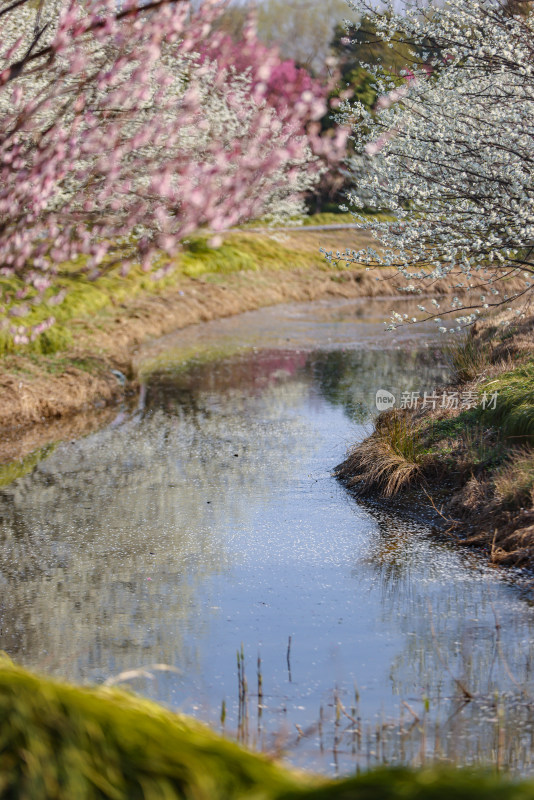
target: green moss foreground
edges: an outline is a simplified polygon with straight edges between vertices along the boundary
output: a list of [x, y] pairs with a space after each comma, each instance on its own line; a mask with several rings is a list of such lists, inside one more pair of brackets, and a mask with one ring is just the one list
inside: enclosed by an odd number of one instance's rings
[[153, 703], [114, 689], [81, 689], [38, 677], [16, 666], [6, 657], [0, 657], [0, 798], [81, 800], [108, 798], [112, 800], [172, 800], [177, 797], [192, 800], [218, 800], [240, 798], [259, 800], [327, 800], [427, 799], [438, 800], [488, 798], [515, 800], [534, 797], [534, 783], [511, 783], [493, 776], [454, 770], [381, 770], [351, 779], [332, 781], [294, 773], [217, 735], [196, 721], [172, 713]]

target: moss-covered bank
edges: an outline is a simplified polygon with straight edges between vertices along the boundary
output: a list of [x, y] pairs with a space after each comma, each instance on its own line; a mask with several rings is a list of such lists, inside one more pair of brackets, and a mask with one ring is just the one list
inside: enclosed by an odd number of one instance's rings
[[502, 324], [503, 320], [489, 321], [472, 328], [465, 341], [448, 351], [455, 378], [454, 384], [437, 393], [438, 401], [416, 409], [393, 409], [379, 415], [374, 434], [351, 449], [346, 459], [335, 472], [360, 497], [372, 497], [395, 503], [397, 507], [414, 503], [433, 512], [441, 530], [458, 542], [485, 547], [493, 563], [534, 566], [534, 321], [533, 317], [518, 324]]
[[200, 723], [172, 713], [153, 703], [114, 689], [80, 689], [38, 677], [15, 666], [6, 658], [0, 656], [0, 797], [9, 800], [212, 800], [368, 800], [477, 800], [524, 800], [534, 797], [534, 783], [513, 783], [488, 774], [472, 774], [457, 770], [424, 769], [416, 772], [404, 769], [382, 770], [355, 778], [333, 781], [295, 772], [222, 738]]

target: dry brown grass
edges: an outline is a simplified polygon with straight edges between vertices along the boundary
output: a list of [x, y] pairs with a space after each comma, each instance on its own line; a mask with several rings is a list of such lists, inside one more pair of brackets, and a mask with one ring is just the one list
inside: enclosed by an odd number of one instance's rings
[[[534, 315], [514, 324], [512, 328], [504, 328], [498, 337], [494, 338], [494, 343], [492, 355], [492, 360], [496, 362], [503, 358], [510, 357], [530, 357], [534, 356]], [[490, 338], [494, 330], [488, 327], [485, 333], [486, 338]], [[503, 315], [497, 318], [496, 322], [499, 323], [508, 319]]]
[[507, 465], [497, 471], [494, 480], [494, 487], [496, 499], [505, 507], [517, 507], [534, 506], [534, 450], [529, 447], [516, 451], [510, 456]]
[[377, 418], [375, 432], [363, 442], [350, 450], [346, 460], [337, 469], [335, 474], [344, 480], [348, 486], [355, 487], [360, 494], [377, 493], [384, 497], [390, 498], [412, 483], [416, 477], [421, 477], [421, 466], [425, 457], [413, 419], [407, 412], [396, 410], [380, 414]]

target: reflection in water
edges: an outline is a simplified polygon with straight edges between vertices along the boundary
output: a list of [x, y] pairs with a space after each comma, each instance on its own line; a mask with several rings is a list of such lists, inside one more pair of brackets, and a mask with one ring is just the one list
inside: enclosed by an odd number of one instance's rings
[[[467, 553], [463, 564], [442, 545], [428, 538], [424, 526], [400, 521], [383, 512], [373, 511], [377, 526], [367, 558], [367, 566], [374, 571], [380, 600], [382, 624], [396, 629], [404, 636], [404, 646], [392, 661], [390, 669], [391, 692], [403, 700], [406, 716], [420, 728], [419, 750], [412, 748], [411, 758], [438, 757], [458, 763], [497, 763], [512, 770], [530, 771], [532, 766], [533, 706], [532, 642], [533, 622], [531, 610], [513, 593], [494, 585], [488, 568], [481, 568], [473, 554]], [[383, 752], [397, 753], [399, 731], [394, 727], [394, 737], [384, 737]], [[454, 581], [454, 592], [442, 590], [447, 581]]]
[[[462, 763], [495, 762], [527, 773], [532, 767], [531, 695], [534, 612], [519, 593], [476, 559], [433, 540], [424, 525], [358, 506], [329, 475], [350, 441], [364, 435], [376, 389], [430, 389], [446, 379], [446, 371], [428, 348], [408, 351], [334, 346], [314, 352], [287, 342], [295, 320], [288, 319], [278, 333], [285, 345], [251, 349], [212, 363], [204, 356], [186, 368], [168, 361], [147, 385], [143, 410], [79, 442], [62, 444], [33, 471], [0, 490], [0, 646], [22, 663], [75, 681], [100, 681], [125, 670], [160, 661], [180, 669], [134, 685], [138, 691], [216, 723], [223, 698], [228, 706], [227, 726], [266, 746], [284, 729], [291, 760], [331, 772], [384, 761], [410, 763], [436, 757]], [[250, 692], [239, 710], [235, 663], [242, 642]], [[254, 686], [258, 653], [261, 657], [264, 696], [261, 710]], [[322, 304], [318, 324], [332, 325]]]
[[[297, 403], [303, 387], [294, 382], [272, 396], [268, 391], [261, 399], [261, 419], [248, 421], [246, 432], [240, 420], [247, 417], [248, 398], [233, 391], [218, 404], [197, 402], [176, 409], [176, 415], [158, 409], [119, 428], [109, 428], [80, 442], [62, 445], [51, 458], [40, 464], [33, 474], [14, 482], [2, 492], [0, 531], [4, 540], [0, 553], [2, 589], [2, 647], [18, 659], [75, 680], [100, 678], [146, 661], [146, 654], [157, 648], [158, 660], [174, 664], [183, 650], [181, 627], [183, 623], [201, 638], [204, 622], [195, 605], [195, 587], [211, 573], [226, 569], [228, 560], [223, 541], [213, 534], [221, 523], [247, 519], [243, 492], [253, 486], [256, 495], [267, 494], [274, 473], [282, 479], [290, 466], [280, 461], [277, 449], [282, 441], [299, 453], [300, 420], [286, 419], [286, 410]], [[251, 442], [265, 454], [260, 462], [251, 451]], [[188, 651], [184, 666], [189, 670], [195, 655]], [[102, 652], [110, 662], [102, 669]]]

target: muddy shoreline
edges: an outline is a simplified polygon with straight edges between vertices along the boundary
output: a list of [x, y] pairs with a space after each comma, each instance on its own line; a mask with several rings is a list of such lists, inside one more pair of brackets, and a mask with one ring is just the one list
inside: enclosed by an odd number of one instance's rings
[[[474, 515], [471, 519], [461, 521], [461, 527], [451, 524], [455, 521], [448, 518], [429, 502], [429, 496], [433, 498], [443, 492], [443, 486], [437, 479], [435, 484], [429, 483], [425, 486], [426, 492], [416, 488], [404, 492], [398, 498], [391, 498], [359, 492], [355, 487], [350, 485], [350, 479], [337, 475], [333, 474], [356, 502], [371, 513], [386, 512], [409, 521], [423, 524], [429, 528], [429, 535], [432, 539], [471, 551], [485, 559], [496, 568], [504, 567], [525, 572], [529, 587], [534, 586], [534, 560], [531, 552], [519, 552], [515, 549], [509, 551], [497, 546], [489, 533]], [[515, 524], [510, 525], [511, 532], [516, 532], [518, 520], [516, 516]], [[509, 521], [514, 523], [514, 518]]]

